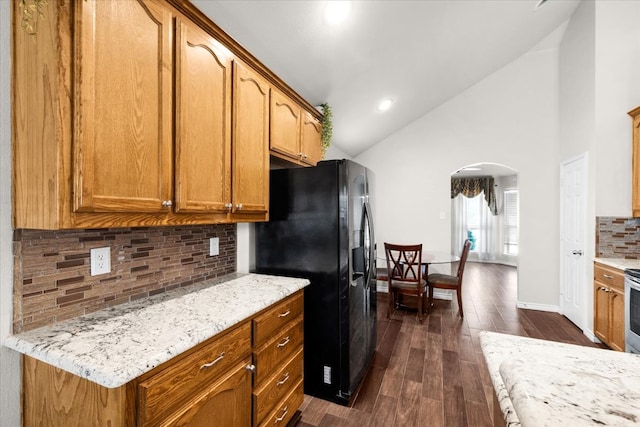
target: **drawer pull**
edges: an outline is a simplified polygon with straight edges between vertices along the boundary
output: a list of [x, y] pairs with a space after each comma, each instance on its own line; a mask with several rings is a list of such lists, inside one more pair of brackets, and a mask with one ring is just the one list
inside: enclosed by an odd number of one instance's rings
[[224, 358], [225, 354], [224, 352], [221, 352], [217, 358], [212, 361], [208, 363], [203, 364], [200, 368], [200, 370], [211, 367], [212, 366], [219, 362]]
[[279, 387], [286, 383], [289, 379], [290, 378], [290, 374], [288, 371], [283, 377], [283, 379], [277, 382], [276, 385], [277, 386]]
[[280, 318], [288, 316], [291, 312], [291, 311], [289, 308], [286, 312], [282, 313], [281, 313], [277, 316]]
[[281, 348], [287, 345], [290, 341], [290, 337], [288, 335], [283, 341], [277, 344], [277, 348]]
[[606, 279], [611, 280], [615, 277], [611, 276], [613, 275], [603, 274], [603, 277]]
[[253, 373], [254, 372], [256, 371], [256, 366], [252, 364], [245, 366], [245, 369]]
[[288, 407], [284, 407], [282, 410], [283, 412], [281, 416], [276, 418], [274, 422], [274, 424], [276, 424], [282, 421], [285, 417], [288, 412]]

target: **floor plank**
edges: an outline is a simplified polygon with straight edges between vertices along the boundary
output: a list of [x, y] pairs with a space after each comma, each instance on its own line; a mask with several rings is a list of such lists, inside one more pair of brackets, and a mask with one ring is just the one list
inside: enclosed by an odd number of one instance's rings
[[351, 408], [306, 396], [301, 407], [302, 418], [297, 427], [428, 426], [491, 426], [493, 414], [493, 386], [481, 351], [478, 334], [485, 330], [595, 347], [575, 325], [559, 314], [517, 308], [516, 269], [507, 266], [469, 262], [466, 267], [463, 292], [464, 319], [459, 318], [457, 301], [436, 300], [433, 308], [423, 323], [418, 322], [415, 312], [399, 309], [387, 320], [387, 294], [378, 293], [378, 318], [376, 355]]

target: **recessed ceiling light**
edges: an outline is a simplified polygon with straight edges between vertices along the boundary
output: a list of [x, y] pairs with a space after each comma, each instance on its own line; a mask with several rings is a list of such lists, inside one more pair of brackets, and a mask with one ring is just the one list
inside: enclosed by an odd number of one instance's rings
[[381, 101], [378, 106], [378, 110], [381, 111], [385, 111], [389, 110], [393, 103], [393, 100], [390, 98], [388, 98]]
[[350, 11], [351, 7], [351, 1], [341, 0], [332, 0], [327, 2], [325, 13], [325, 20], [327, 24], [332, 25], [336, 25], [344, 21], [348, 15]]

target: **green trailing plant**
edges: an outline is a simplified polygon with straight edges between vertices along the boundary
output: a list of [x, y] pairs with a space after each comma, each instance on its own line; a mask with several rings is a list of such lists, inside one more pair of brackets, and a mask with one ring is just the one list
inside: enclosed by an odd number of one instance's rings
[[321, 124], [321, 134], [322, 156], [324, 158], [327, 150], [331, 144], [333, 127], [332, 120], [332, 113], [331, 108], [328, 103], [324, 103], [320, 105], [323, 111], [323, 118]]
[[37, 32], [37, 24], [39, 19], [45, 20], [44, 10], [48, 4], [48, 0], [18, 0], [20, 1], [19, 5], [22, 12], [21, 27], [28, 35], [35, 35]]

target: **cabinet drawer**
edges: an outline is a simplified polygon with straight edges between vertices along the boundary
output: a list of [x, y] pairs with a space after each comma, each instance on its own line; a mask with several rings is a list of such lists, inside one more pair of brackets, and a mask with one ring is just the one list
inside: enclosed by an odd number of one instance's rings
[[289, 422], [296, 411], [302, 404], [304, 399], [303, 390], [303, 382], [301, 378], [291, 392], [262, 423], [259, 424], [260, 427], [273, 426], [285, 426]]
[[261, 388], [254, 391], [253, 402], [254, 425], [258, 425], [268, 413], [272, 411], [276, 406], [292, 389], [303, 376], [303, 350], [300, 348], [281, 370], [267, 380]]
[[254, 335], [254, 346], [259, 346], [262, 344], [283, 328], [289, 322], [297, 317], [302, 313], [304, 301], [302, 292], [298, 292], [291, 297], [283, 301], [259, 316], [255, 317], [253, 321]]
[[303, 341], [303, 328], [302, 315], [296, 321], [291, 323], [291, 326], [267, 342], [261, 347], [256, 350], [254, 360], [256, 366], [256, 370], [254, 380], [254, 385], [258, 386], [271, 375], [296, 351], [302, 347]]
[[189, 396], [202, 389], [228, 371], [240, 359], [251, 355], [251, 323], [247, 322], [220, 337], [214, 337], [207, 342], [198, 350], [178, 361], [172, 362], [170, 366], [145, 380], [141, 381], [138, 386], [139, 404], [139, 418], [143, 424], [162, 419], [168, 412], [177, 407]]
[[620, 291], [624, 291], [624, 273], [617, 269], [610, 267], [601, 265], [596, 263], [594, 266], [594, 279], [602, 284], [607, 285]]

